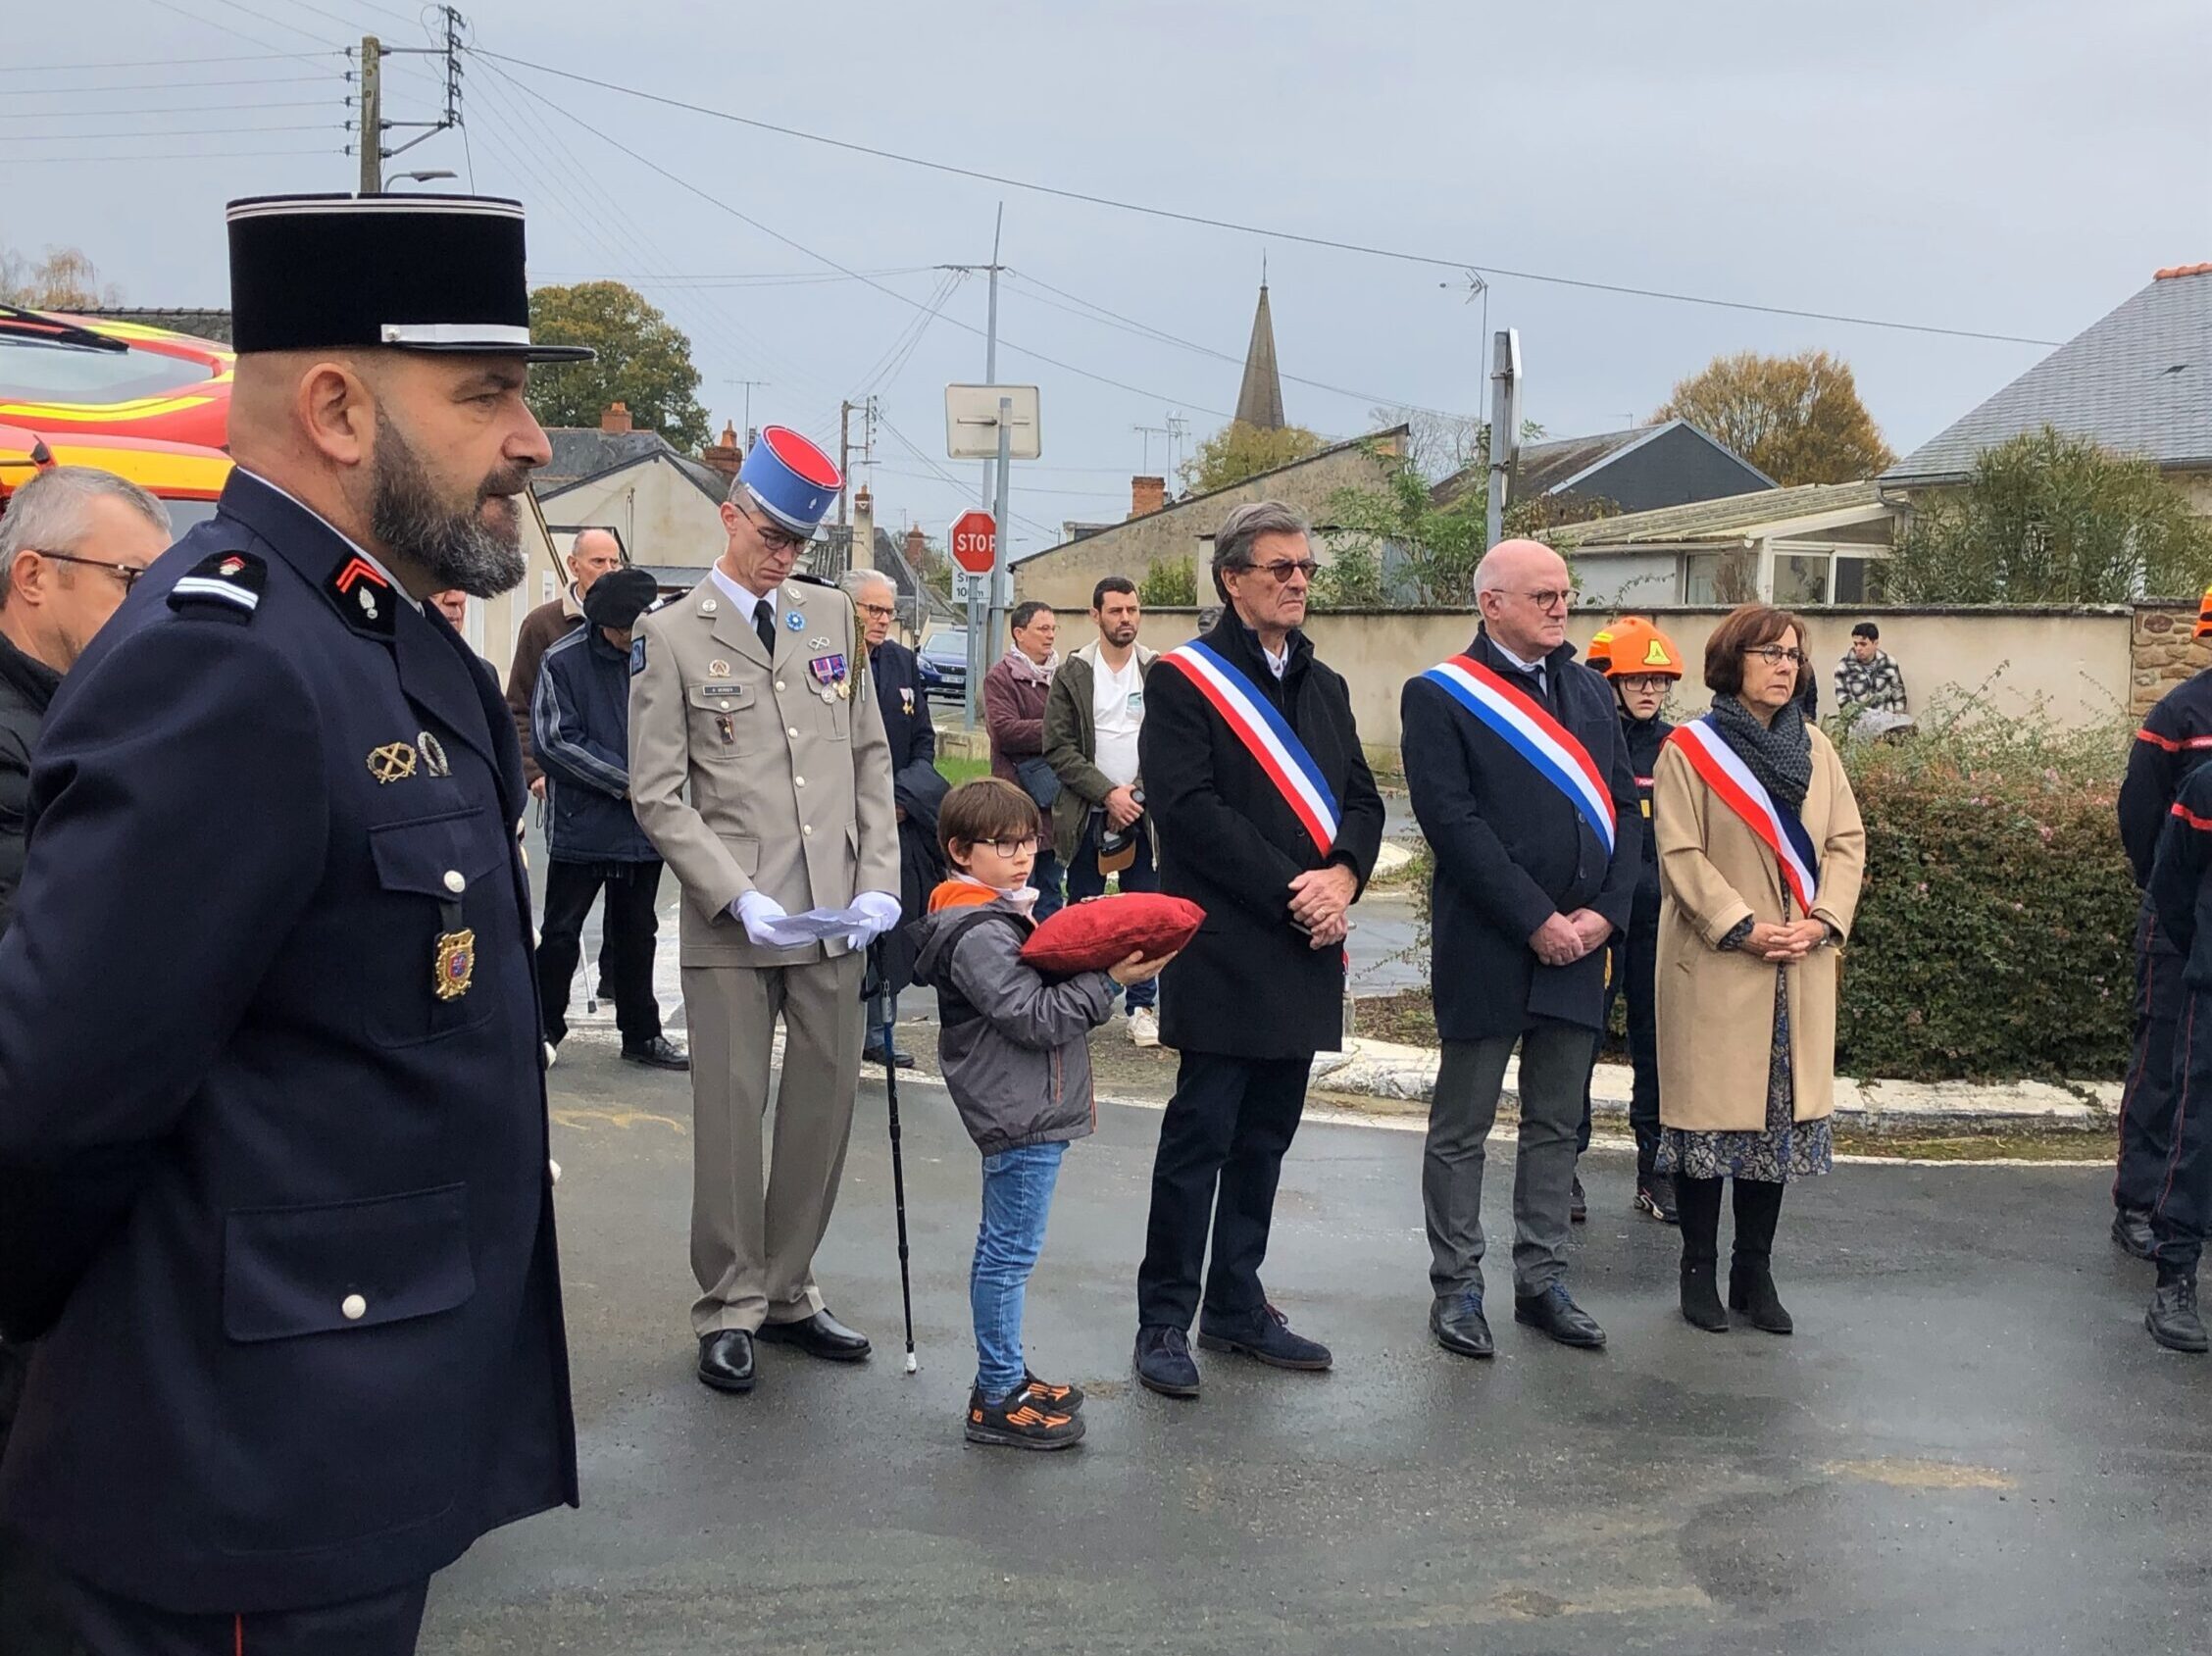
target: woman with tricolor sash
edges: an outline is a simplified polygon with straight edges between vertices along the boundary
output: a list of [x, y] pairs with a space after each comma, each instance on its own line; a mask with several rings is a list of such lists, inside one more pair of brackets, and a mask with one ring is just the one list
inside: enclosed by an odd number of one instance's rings
[[[1864, 869], [1865, 836], [1858, 809], [1836, 752], [1796, 701], [1799, 676], [1807, 671], [1802, 625], [1786, 611], [1751, 603], [1727, 616], [1707, 640], [1704, 678], [1714, 697], [1710, 713], [1676, 729], [1656, 763], [1653, 807], [1663, 891], [1657, 967], [1661, 1136], [1658, 1167], [1674, 1176], [1683, 1241], [1682, 1314], [1698, 1328], [1724, 1332], [1731, 1308], [1770, 1333], [1792, 1331], [1773, 1280], [1770, 1259], [1786, 1182], [1829, 1173], [1838, 952], [1853, 920]], [[1717, 1291], [1718, 1229], [1724, 1179], [1733, 1179], [1734, 1232], [1727, 1310]]]

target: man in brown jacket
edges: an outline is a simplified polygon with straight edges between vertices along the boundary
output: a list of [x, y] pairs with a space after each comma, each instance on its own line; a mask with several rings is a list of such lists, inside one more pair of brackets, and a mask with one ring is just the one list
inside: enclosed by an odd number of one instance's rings
[[544, 799], [546, 782], [534, 755], [531, 732], [531, 711], [539, 667], [546, 649], [583, 622], [582, 597], [600, 577], [624, 565], [620, 542], [610, 529], [593, 527], [578, 531], [566, 558], [573, 581], [565, 592], [529, 611], [519, 627], [505, 696], [520, 738], [525, 772], [532, 796]]

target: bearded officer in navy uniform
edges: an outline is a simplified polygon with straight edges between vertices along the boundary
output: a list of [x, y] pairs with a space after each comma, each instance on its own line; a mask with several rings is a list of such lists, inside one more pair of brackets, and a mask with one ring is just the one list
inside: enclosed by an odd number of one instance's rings
[[237, 376], [228, 435], [237, 464], [216, 514], [154, 563], [56, 697], [32, 778], [35, 829], [19, 913], [0, 949], [0, 1319], [11, 1335], [43, 1331], [0, 1484], [0, 1517], [54, 1563], [82, 1642], [104, 1656], [181, 1651], [373, 1656], [414, 1650], [428, 1579], [489, 1529], [578, 1498], [528, 897], [516, 837], [526, 799], [515, 730], [491, 675], [425, 599], [447, 588], [489, 597], [523, 578], [519, 499], [549, 445], [523, 399], [527, 362], [588, 356], [530, 344], [520, 205], [478, 197], [322, 197], [241, 200], [228, 209]]

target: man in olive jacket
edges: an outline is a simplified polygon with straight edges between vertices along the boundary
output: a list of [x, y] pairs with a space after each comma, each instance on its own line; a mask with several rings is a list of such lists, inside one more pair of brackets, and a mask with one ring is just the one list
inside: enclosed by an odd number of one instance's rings
[[[1204, 927], [1165, 973], [1163, 1041], [1181, 1053], [1176, 1090], [1165, 1112], [1153, 1177], [1146, 1252], [1138, 1279], [1137, 1376], [1163, 1396], [1196, 1397], [1200, 1382], [1185, 1332], [1200, 1314], [1200, 1344], [1285, 1369], [1323, 1370], [1332, 1361], [1326, 1346], [1292, 1332], [1259, 1282], [1282, 1162], [1299, 1123], [1313, 1056], [1340, 1044], [1348, 918], [1379, 854], [1385, 813], [1359, 743], [1345, 680], [1319, 662], [1301, 629], [1314, 564], [1303, 520], [1282, 503], [1258, 502], [1232, 511], [1217, 532], [1212, 573], [1229, 608], [1197, 647], [1261, 701], [1266, 728], [1281, 727], [1326, 787], [1337, 821], [1325, 845], [1185, 666], [1194, 646], [1162, 657], [1148, 672], [1140, 762], [1160, 844], [1162, 888], [1206, 910]], [[1214, 1258], [1199, 1297], [1210, 1230]]]

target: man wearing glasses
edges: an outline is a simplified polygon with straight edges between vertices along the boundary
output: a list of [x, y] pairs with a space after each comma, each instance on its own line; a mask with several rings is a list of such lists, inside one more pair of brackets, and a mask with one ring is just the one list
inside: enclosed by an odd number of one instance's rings
[[[0, 520], [0, 931], [6, 930], [23, 872], [27, 829], [30, 756], [55, 690], [92, 636], [118, 609], [130, 586], [173, 538], [167, 508], [138, 485], [96, 468], [63, 467], [40, 472], [13, 493]], [[0, 1649], [34, 1656], [69, 1648], [63, 1632], [47, 1621], [40, 1586], [25, 1577], [31, 1567], [12, 1541], [0, 1537]], [[0, 1455], [4, 1452], [23, 1379], [25, 1349], [0, 1344]]]
[[[897, 589], [888, 576], [872, 568], [851, 571], [838, 582], [858, 609], [868, 660], [868, 672], [885, 729], [898, 828], [902, 919], [908, 923], [923, 917], [930, 894], [945, 875], [937, 839], [937, 811], [948, 785], [935, 768], [935, 734], [915, 652], [890, 636], [896, 617]], [[903, 926], [886, 936], [877, 954], [881, 980], [879, 991], [889, 994], [894, 1028], [897, 994], [911, 982], [915, 948]], [[885, 1041], [885, 1032], [872, 1019], [867, 1033], [863, 1064], [894, 1063], [899, 1068], [913, 1067], [912, 1055]]]
[[[868, 945], [899, 922], [899, 849], [884, 724], [871, 685], [854, 605], [837, 589], [793, 571], [842, 481], [837, 468], [818, 447], [787, 427], [764, 428], [721, 510], [728, 545], [694, 591], [639, 619], [630, 655], [630, 797], [638, 822], [681, 881], [680, 959], [692, 1063], [695, 1172], [690, 1257], [700, 1293], [690, 1314], [702, 1384], [734, 1393], [754, 1386], [754, 1336], [837, 1363], [865, 1359], [871, 1343], [827, 1311], [812, 1271], [841, 1176], [861, 1060], [863, 968]], [[773, 1037], [779, 1019], [787, 1036], [773, 1146], [763, 1166], [763, 1124], [771, 1094]], [[801, 918], [819, 909], [850, 918], [832, 936]]]
[[1602, 1016], [1608, 939], [1629, 923], [1645, 830], [1630, 754], [1606, 681], [1578, 662], [1564, 632], [1573, 595], [1567, 566], [1551, 548], [1531, 540], [1505, 540], [1485, 554], [1476, 573], [1482, 624], [1467, 652], [1408, 680], [1401, 694], [1402, 752], [1413, 809], [1433, 855], [1432, 986], [1443, 1055], [1433, 1102], [1422, 1182], [1432, 1257], [1432, 1335], [1450, 1352], [1485, 1359], [1495, 1351], [1483, 1305], [1482, 1195], [1485, 1153], [1509, 1059], [1519, 1047], [1519, 1149], [1513, 1181], [1515, 1319], [1571, 1347], [1602, 1347], [1604, 1331], [1569, 1295], [1565, 1283], [1578, 1130]]
[[1232, 510], [1216, 532], [1211, 573], [1227, 609], [1205, 636], [1156, 659], [1147, 672], [1137, 757], [1157, 833], [1160, 889], [1201, 905], [1206, 926], [1166, 971], [1160, 1039], [1181, 1054], [1175, 1092], [1165, 1111], [1152, 1178], [1146, 1247], [1137, 1281], [1138, 1328], [1132, 1359], [1141, 1384], [1165, 1396], [1197, 1398], [1201, 1380], [1186, 1337], [1195, 1316], [1200, 1347], [1290, 1371], [1327, 1371], [1332, 1360], [1328, 1346], [1294, 1331], [1260, 1282], [1282, 1163], [1300, 1122], [1314, 1054], [1339, 1046], [1349, 917], [1380, 852], [1384, 811], [1361, 748], [1344, 678], [1321, 663], [1302, 628], [1315, 564], [1304, 520], [1282, 503], [1262, 500]]

